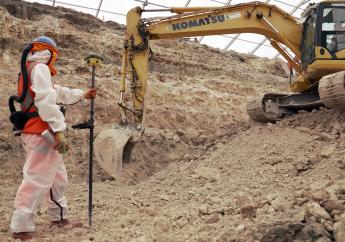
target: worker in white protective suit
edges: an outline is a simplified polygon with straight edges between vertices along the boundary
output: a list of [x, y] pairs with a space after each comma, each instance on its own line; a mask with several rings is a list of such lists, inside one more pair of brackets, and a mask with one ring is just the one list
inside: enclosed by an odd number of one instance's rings
[[[84, 99], [96, 98], [96, 89], [90, 89], [85, 93], [79, 89], [71, 89], [53, 84], [52, 80], [52, 76], [56, 75], [56, 71], [54, 67], [55, 62], [58, 58], [58, 50], [55, 41], [45, 36], [42, 36], [35, 39], [32, 44], [32, 49], [27, 58], [28, 88], [25, 100], [21, 105], [22, 110], [31, 114], [37, 114], [32, 116], [27, 122], [22, 132], [22, 138], [27, 156], [23, 169], [23, 180], [17, 192], [15, 200], [15, 209], [11, 223], [12, 236], [14, 239], [29, 240], [34, 237], [35, 224], [34, 221], [35, 214], [40, 203], [45, 198], [47, 198], [48, 204], [48, 215], [52, 222], [52, 225], [63, 226], [69, 224], [67, 217], [67, 201], [64, 195], [64, 191], [68, 183], [66, 169], [61, 155], [68, 152], [68, 146], [63, 132], [67, 129], [64, 116], [57, 104], [63, 104], [65, 105], [74, 104]], [[54, 138], [55, 144], [51, 143], [42, 135], [47, 129]], [[18, 91], [19, 95], [23, 92], [22, 88], [23, 76], [19, 80]]]

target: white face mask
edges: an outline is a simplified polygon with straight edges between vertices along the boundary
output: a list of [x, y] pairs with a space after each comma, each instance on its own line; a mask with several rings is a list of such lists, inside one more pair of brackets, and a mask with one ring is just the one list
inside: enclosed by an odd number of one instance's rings
[[28, 59], [26, 60], [31, 61], [35, 61], [39, 62], [46, 63], [50, 60], [51, 56], [51, 54], [49, 50], [45, 50], [41, 51], [36, 51], [33, 53], [28, 55]]

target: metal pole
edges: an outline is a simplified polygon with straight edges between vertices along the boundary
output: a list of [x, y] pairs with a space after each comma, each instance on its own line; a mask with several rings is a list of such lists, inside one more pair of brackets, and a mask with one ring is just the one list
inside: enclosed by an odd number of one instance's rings
[[[88, 165], [89, 169], [88, 184], [89, 184], [88, 205], [88, 218], [89, 226], [92, 226], [92, 209], [93, 177], [93, 153], [94, 145], [93, 147], [94, 131], [94, 101], [93, 97], [90, 97], [91, 101], [90, 108], [90, 117], [88, 121], [86, 122], [80, 123], [72, 126], [73, 129], [89, 129], [90, 131], [89, 142], [89, 161]], [[103, 59], [99, 56], [94, 54], [91, 54], [85, 58], [87, 65], [92, 67], [92, 71], [91, 88], [94, 89], [95, 87], [95, 74], [96, 66], [98, 66], [102, 63]]]
[[[88, 180], [89, 186], [89, 198], [88, 209], [89, 217], [88, 215], [89, 221], [89, 226], [92, 226], [92, 207], [93, 181], [93, 148], [94, 128], [94, 100], [92, 97], [91, 101], [90, 116], [90, 134], [89, 143], [90, 147], [89, 152], [89, 182]], [[91, 87], [94, 88], [95, 86], [95, 71], [96, 67], [92, 65], [92, 83]]]
[[184, 7], [188, 7], [189, 3], [190, 5], [191, 0], [187, 0], [184, 6]]
[[142, 10], [143, 9], [148, 5], [148, 0], [146, 0], [143, 4]]
[[223, 50], [226, 50], [224, 51], [228, 50], [231, 45], [237, 40], [240, 35], [241, 34], [235, 34], [237, 35], [232, 38], [232, 39], [226, 46]]
[[96, 16], [97, 18], [100, 11], [102, 4], [103, 0], [100, 0], [98, 8], [97, 9]]

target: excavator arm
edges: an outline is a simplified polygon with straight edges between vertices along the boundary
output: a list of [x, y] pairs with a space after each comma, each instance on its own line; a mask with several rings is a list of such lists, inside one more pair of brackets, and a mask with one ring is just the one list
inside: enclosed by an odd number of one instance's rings
[[[179, 14], [170, 17], [146, 19], [142, 19], [141, 14], [145, 11], [138, 7], [129, 11], [127, 15], [127, 30], [125, 40], [125, 49], [123, 57], [121, 84], [120, 92], [121, 92], [120, 106], [122, 110], [122, 123], [126, 124], [127, 120], [125, 113], [126, 110], [132, 112], [135, 116], [135, 122], [141, 123], [143, 118], [144, 102], [147, 85], [147, 78], [149, 57], [150, 53], [149, 44], [149, 40], [160, 39], [167, 39], [211, 35], [215, 35], [239, 33], [254, 33], [266, 36], [273, 46], [290, 64], [298, 73], [301, 73], [300, 60], [300, 45], [302, 33], [302, 25], [298, 23], [296, 19], [276, 6], [267, 4], [260, 2], [251, 2], [253, 3], [240, 4], [226, 7], [208, 8], [171, 8], [170, 12]], [[127, 71], [129, 74], [129, 80], [133, 103], [132, 109], [124, 104], [125, 82]], [[283, 46], [287, 47], [293, 52], [294, 56], [289, 55]]]
[[[141, 136], [144, 130], [145, 95], [146, 95], [150, 52], [149, 41], [156, 39], [166, 39], [199, 36], [241, 33], [256, 33], [266, 36], [271, 43], [291, 65], [297, 72], [301, 74], [300, 59], [300, 44], [303, 26], [293, 17], [276, 6], [258, 2], [222, 7], [172, 8], [168, 11], [177, 14], [169, 17], [142, 19], [141, 16], [143, 12], [153, 10], [144, 10], [139, 7], [131, 9], [127, 15], [127, 30], [125, 35], [120, 84], [120, 99], [118, 103], [121, 111], [121, 123], [112, 129], [102, 131], [97, 137], [95, 144], [96, 157], [101, 166], [114, 177], [120, 177], [122, 166], [122, 160], [128, 159], [134, 144]], [[132, 104], [128, 103], [125, 94], [131, 94]], [[285, 46], [293, 52], [294, 56], [288, 55]], [[133, 119], [129, 120], [128, 114], [132, 114]], [[130, 92], [125, 92], [128, 87]]]

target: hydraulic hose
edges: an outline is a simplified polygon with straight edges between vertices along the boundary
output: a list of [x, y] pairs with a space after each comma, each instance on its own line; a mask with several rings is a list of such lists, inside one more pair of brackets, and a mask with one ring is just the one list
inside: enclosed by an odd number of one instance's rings
[[26, 66], [26, 62], [28, 54], [29, 54], [31, 49], [32, 49], [33, 44], [28, 44], [24, 49], [21, 58], [21, 73], [23, 80], [23, 85], [22, 92], [20, 96], [14, 95], [10, 97], [8, 102], [9, 104], [10, 112], [12, 113], [16, 112], [14, 101], [15, 101], [18, 103], [22, 103], [24, 100], [26, 96], [28, 89], [28, 74]]
[[134, 40], [132, 38], [131, 45], [132, 50], [131, 52], [132, 54], [136, 54], [146, 50], [148, 46], [148, 40], [146, 35], [145, 34], [144, 25], [142, 22], [138, 27], [138, 31], [140, 35], [141, 39], [142, 37], [142, 42], [137, 45], [134, 44]]

